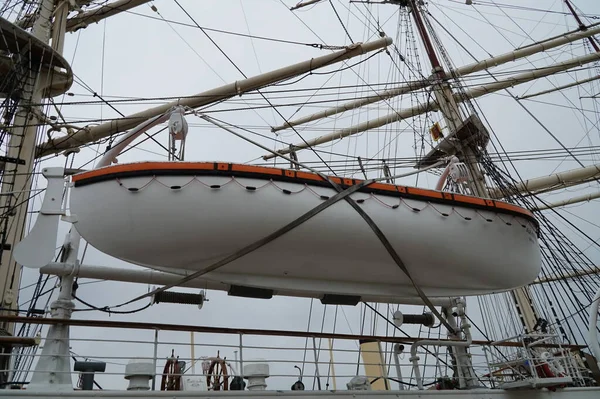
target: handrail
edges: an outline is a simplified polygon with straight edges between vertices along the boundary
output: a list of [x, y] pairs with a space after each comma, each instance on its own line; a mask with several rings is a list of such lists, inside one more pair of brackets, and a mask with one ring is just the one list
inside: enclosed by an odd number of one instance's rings
[[[74, 326], [152, 330], [232, 334], [263, 336], [279, 336], [292, 337], [355, 340], [369, 339], [383, 342], [402, 343], [415, 342], [423, 338], [417, 337], [400, 337], [329, 333], [283, 330], [273, 330], [218, 327], [170, 324], [97, 320], [60, 319], [13, 316], [5, 315], [0, 317], [0, 321], [6, 321], [14, 323], [41, 324], [49, 325], [64, 324]], [[584, 345], [568, 345], [546, 344], [542, 347], [553, 348], [559, 348], [582, 349], [587, 347]], [[514, 342], [505, 342], [496, 346], [513, 347], [522, 347], [522, 343]], [[492, 341], [480, 340], [473, 340], [472, 345], [491, 345]], [[453, 340], [446, 340], [442, 339], [438, 342], [456, 342]]]

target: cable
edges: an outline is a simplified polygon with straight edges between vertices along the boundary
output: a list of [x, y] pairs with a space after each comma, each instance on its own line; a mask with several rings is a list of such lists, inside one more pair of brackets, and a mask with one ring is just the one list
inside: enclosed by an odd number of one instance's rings
[[89, 307], [89, 309], [74, 309], [73, 312], [82, 311], [92, 311], [92, 310], [104, 312], [110, 314], [132, 314], [140, 312], [148, 308], [153, 304], [151, 302], [144, 306], [137, 309], [124, 311], [112, 310], [118, 308], [127, 304], [128, 303], [119, 304], [121, 305], [98, 307], [93, 305], [81, 299], [73, 294], [73, 298], [79, 302]]
[[128, 10], [126, 13], [146, 18], [169, 23], [177, 25], [199, 29], [207, 31], [240, 37], [286, 44], [306, 46], [321, 49], [344, 49], [346, 46], [333, 45], [329, 45], [322, 43], [311, 43], [288, 40], [254, 35], [235, 32], [212, 28], [197, 26], [199, 25], [190, 24], [173, 20], [167, 19], [163, 17], [160, 18], [135, 12]]
[[343, 22], [337, 10], [334, 5], [332, 0], [329, 0], [329, 4], [330, 4], [337, 18], [345, 32], [348, 37], [350, 41], [350, 43], [354, 43], [354, 41], [351, 36]]
[[[174, 0], [175, 2], [182, 10], [202, 31], [217, 48], [227, 59], [240, 73], [244, 78], [248, 78], [239, 67], [235, 63], [221, 48], [200, 26], [190, 14], [181, 5], [178, 0]], [[259, 89], [257, 91], [263, 98], [287, 124], [288, 121], [281, 113]], [[294, 131], [311, 150], [312, 148], [299, 132], [293, 127], [292, 128]], [[327, 166], [327, 164], [324, 160], [318, 153], [313, 150], [316, 156]], [[335, 174], [333, 170], [330, 171]]]

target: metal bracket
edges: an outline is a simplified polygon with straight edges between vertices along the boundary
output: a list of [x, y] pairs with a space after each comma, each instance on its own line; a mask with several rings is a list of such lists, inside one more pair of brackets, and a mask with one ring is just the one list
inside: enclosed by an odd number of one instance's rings
[[78, 220], [76, 215], [63, 215], [62, 217], [61, 215], [61, 220], [65, 222], [73, 224], [77, 223]]
[[34, 226], [30, 232], [14, 249], [13, 256], [16, 262], [24, 266], [32, 268], [41, 268], [53, 260], [55, 253], [59, 219], [65, 212], [62, 206], [62, 198], [64, 186], [64, 169], [59, 167], [45, 168], [41, 172], [48, 182], [42, 206], [38, 215]]
[[367, 177], [366, 171], [362, 162], [362, 160], [360, 156], [356, 158], [357, 159], [360, 169], [362, 172], [366, 181]]
[[389, 167], [386, 163], [385, 160], [382, 160], [383, 164], [383, 171], [384, 175], [387, 179], [386, 180], [387, 183], [394, 183], [394, 179], [392, 177]]
[[290, 153], [289, 151], [290, 159], [291, 159], [296, 162], [290, 162], [290, 168], [293, 169], [299, 170], [300, 168], [297, 162], [298, 162], [298, 159], [296, 151], [293, 149], [295, 148], [291, 143], [289, 147], [290, 149]]

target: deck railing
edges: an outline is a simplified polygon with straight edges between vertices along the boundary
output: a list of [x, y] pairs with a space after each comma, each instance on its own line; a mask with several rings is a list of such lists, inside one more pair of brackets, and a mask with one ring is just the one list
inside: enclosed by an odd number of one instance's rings
[[[2, 318], [17, 323], [48, 324], [66, 322], [72, 326], [70, 342], [72, 369], [75, 361], [94, 361], [106, 363], [106, 370], [95, 374], [96, 389], [126, 390], [129, 384], [125, 377], [127, 364], [131, 361], [151, 363], [153, 372], [149, 385], [154, 390], [161, 390], [166, 361], [174, 354], [180, 362], [185, 362], [183, 370], [176, 372], [183, 375], [179, 384], [188, 389], [205, 389], [217, 382], [222, 390], [226, 382], [231, 386], [235, 376], [247, 379], [247, 365], [265, 362], [270, 367], [266, 382], [268, 390], [288, 390], [300, 379], [306, 390], [347, 390], [346, 384], [355, 376], [365, 376], [373, 389], [402, 390], [416, 389], [417, 383], [410, 360], [410, 346], [421, 338], [415, 337], [373, 336], [274, 330], [262, 330], [95, 320], [72, 320], [64, 321], [46, 318], [29, 318], [6, 316]], [[469, 354], [480, 387], [496, 388], [505, 383], [530, 378], [545, 367], [539, 365], [549, 360], [527, 354], [528, 345], [545, 348], [546, 352], [555, 354], [552, 359], [553, 370], [560, 363], [564, 373], [581, 386], [586, 377], [581, 373], [582, 367], [573, 355], [581, 347], [555, 344], [556, 336], [541, 337], [521, 336], [501, 342], [474, 341]], [[452, 354], [447, 347], [431, 345], [418, 348], [419, 367], [424, 389], [446, 388], [458, 383], [458, 375], [454, 375]], [[32, 374], [12, 368], [8, 372], [11, 385], [26, 385]], [[510, 359], [500, 353], [498, 347], [512, 349], [517, 357]], [[32, 367], [41, 354], [41, 350], [20, 356], [33, 358]], [[72, 371], [72, 379], [76, 387], [80, 373]], [[44, 346], [44, 339], [39, 339], [39, 345]], [[221, 371], [226, 363], [226, 376]], [[219, 363], [209, 370], [211, 363]], [[21, 339], [20, 345], [26, 345], [25, 340]], [[525, 372], [522, 365], [529, 367]]]

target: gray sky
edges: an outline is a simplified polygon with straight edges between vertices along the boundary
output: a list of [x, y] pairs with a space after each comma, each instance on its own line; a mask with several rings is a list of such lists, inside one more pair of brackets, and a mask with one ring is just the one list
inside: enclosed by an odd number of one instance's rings
[[[149, 98], [189, 95], [244, 78], [198, 29], [145, 18], [136, 13], [195, 25], [173, 1], [154, 1], [161, 17], [147, 5], [67, 36], [65, 56], [72, 64], [77, 80], [109, 100], [128, 97]], [[201, 1], [179, 0], [200, 26], [299, 42], [346, 46], [350, 42], [327, 0], [294, 14], [287, 9], [294, 1], [260, 0]], [[478, 60], [575, 28], [572, 16], [484, 6], [472, 8], [459, 1], [439, 0], [429, 1], [429, 10]], [[229, 297], [223, 292], [208, 292], [210, 302], [200, 311], [192, 307], [160, 305], [134, 315], [120, 316], [89, 312], [76, 313], [74, 317], [252, 328], [306, 330], [310, 305], [309, 299], [277, 298], [267, 301]], [[598, 93], [598, 82], [523, 102], [567, 147], [596, 146], [600, 143], [597, 108], [592, 100], [579, 98]], [[506, 151], [558, 148], [558, 144], [503, 91], [476, 101]], [[311, 47], [248, 39], [211, 32], [208, 33], [246, 75], [250, 76], [328, 53]], [[399, 16], [397, 6], [351, 4], [337, 0], [332, 1], [354, 42], [375, 40], [377, 20], [410, 63], [418, 63], [403, 30], [397, 31]], [[428, 126], [406, 122], [321, 147], [326, 151], [364, 157], [415, 157], [413, 128], [422, 131]], [[189, 115], [190, 129], [185, 160], [248, 162], [265, 152]], [[390, 81], [389, 87], [416, 76], [391, 52], [401, 71], [382, 53], [355, 67], [335, 74], [312, 75], [295, 84], [276, 89], [365, 84], [381, 88]], [[148, 290], [145, 285], [106, 282], [82, 285], [77, 295], [98, 306], [119, 304]], [[305, 139], [316, 137], [336, 128], [346, 127], [392, 112], [390, 107], [383, 105], [344, 114], [297, 129]], [[283, 121], [270, 109], [218, 112], [210, 115], [273, 137], [268, 128]], [[83, 342], [72, 342], [73, 352], [88, 356], [152, 356], [150, 346], [91, 345]], [[597, 200], [560, 211], [576, 225], [596, 240], [600, 235]], [[577, 167], [573, 160], [518, 161], [516, 165], [523, 179]], [[70, 120], [94, 120], [118, 116], [109, 106], [91, 105], [63, 106], [63, 114]], [[361, 332], [361, 308], [345, 308], [339, 311], [335, 331], [342, 333]], [[152, 339], [152, 333], [74, 329], [73, 337]], [[564, 60], [583, 53], [581, 41], [567, 48], [530, 58], [536, 67]], [[323, 319], [324, 307], [315, 301], [310, 329], [326, 331], [334, 329], [334, 307], [329, 307]], [[331, 102], [304, 107], [284, 106], [278, 108], [285, 118], [299, 117], [335, 104], [336, 90], [329, 90]], [[438, 28], [439, 35], [456, 67], [473, 61], [449, 36]], [[83, 262], [118, 267], [133, 267], [89, 248]], [[213, 111], [266, 103], [255, 95], [249, 95], [209, 108]], [[562, 1], [505, 1], [509, 4], [564, 12]], [[547, 196], [548, 201], [598, 190], [597, 184], [589, 184]], [[134, 149], [119, 157], [120, 163], [165, 157]], [[65, 101], [97, 101], [77, 82]], [[552, 86], [543, 80], [510, 90], [515, 94], [532, 93]], [[600, 3], [591, 0], [574, 2], [585, 14], [600, 15]], [[113, 103], [125, 115], [144, 109], [161, 100], [143, 104]], [[74, 166], [82, 165], [105, 148], [94, 146], [77, 155]], [[298, 92], [299, 98], [281, 99], [283, 93], [266, 95], [276, 104], [306, 101], [306, 92]], [[237, 344], [237, 337], [196, 337], [196, 342]], [[390, 100], [391, 108], [398, 109], [413, 106], [415, 97]], [[497, 68], [502, 71], [519, 71], [533, 67], [521, 61]], [[287, 388], [295, 381], [292, 377], [271, 380], [270, 388]], [[101, 376], [98, 382], [124, 388], [122, 377]], [[294, 374], [293, 364], [271, 364], [278, 374]], [[278, 138], [288, 144], [301, 141], [294, 132], [284, 131]], [[418, 185], [433, 188], [437, 176], [420, 175]], [[24, 270], [23, 287], [37, 280], [36, 271]], [[292, 358], [300, 364], [302, 351], [272, 355], [276, 358]], [[258, 340], [268, 344], [304, 346], [303, 339], [291, 342]], [[186, 334], [164, 334], [165, 341], [190, 340]], [[584, 249], [591, 244], [565, 229], [570, 238]], [[564, 74], [550, 79], [558, 85], [573, 81], [573, 77]], [[467, 83], [474, 86], [490, 80], [482, 72]], [[598, 264], [600, 254], [593, 245], [584, 252]], [[195, 355], [214, 356], [217, 348], [198, 348]], [[419, 60], [424, 71], [431, 68], [419, 44]], [[298, 153], [301, 161], [315, 161], [315, 154], [308, 151]], [[597, 74], [597, 68], [578, 72], [579, 80]], [[155, 143], [144, 143], [140, 147], [153, 152], [162, 152]], [[347, 87], [338, 96], [350, 101], [355, 94]], [[585, 113], [547, 103], [579, 107], [593, 111]], [[48, 160], [46, 165], [63, 165], [63, 156]], [[172, 345], [160, 346], [159, 356], [168, 356]], [[586, 164], [598, 163], [598, 155], [582, 157]], [[256, 140], [274, 149], [274, 141], [252, 136]], [[223, 348], [220, 353], [233, 360], [233, 348]], [[189, 358], [189, 348], [181, 347], [176, 353]], [[376, 333], [385, 334], [385, 323], [378, 322]], [[20, 303], [31, 295], [30, 289], [22, 290]], [[271, 357], [258, 350], [246, 357]], [[365, 334], [373, 324], [370, 314], [366, 319]], [[415, 177], [402, 180], [401, 184], [415, 184]], [[429, 121], [439, 120], [442, 116], [436, 112]], [[165, 134], [156, 137], [166, 144]], [[323, 69], [332, 72], [341, 65]], [[562, 227], [556, 216], [550, 218]], [[342, 353], [341, 358], [356, 356]], [[421, 309], [405, 307], [409, 312]], [[344, 371], [351, 375], [353, 366]]]

